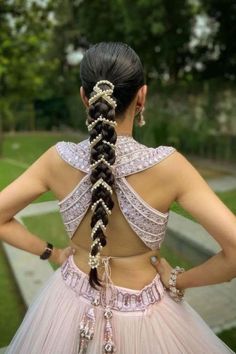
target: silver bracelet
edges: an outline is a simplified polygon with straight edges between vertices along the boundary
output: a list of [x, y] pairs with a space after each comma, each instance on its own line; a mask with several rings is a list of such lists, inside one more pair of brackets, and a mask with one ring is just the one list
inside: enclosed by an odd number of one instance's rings
[[169, 284], [169, 288], [168, 288], [170, 296], [177, 302], [179, 302], [184, 298], [185, 290], [180, 290], [176, 288], [176, 282], [177, 274], [184, 272], [186, 270], [183, 268], [179, 268], [181, 267], [177, 266], [173, 269], [172, 269], [170, 277], [168, 284]]

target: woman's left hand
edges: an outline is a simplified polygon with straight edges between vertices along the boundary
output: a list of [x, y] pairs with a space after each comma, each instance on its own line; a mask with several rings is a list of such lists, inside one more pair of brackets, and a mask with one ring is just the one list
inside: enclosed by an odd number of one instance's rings
[[158, 260], [156, 256], [152, 257], [151, 258], [151, 262], [152, 264], [157, 270], [160, 275], [160, 278], [163, 284], [167, 289], [169, 288], [169, 284], [168, 283], [170, 278], [171, 272], [173, 268], [168, 262], [164, 257], [163, 259], [163, 257]]

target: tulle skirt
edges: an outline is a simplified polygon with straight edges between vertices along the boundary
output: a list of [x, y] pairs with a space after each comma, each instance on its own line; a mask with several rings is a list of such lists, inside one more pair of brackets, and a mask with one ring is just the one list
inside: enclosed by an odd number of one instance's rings
[[158, 273], [150, 284], [146, 285], [142, 290], [134, 290], [117, 286], [107, 287], [105, 291], [99, 291], [92, 288], [89, 284], [87, 274], [80, 270], [74, 262], [72, 254], [52, 275], [40, 290], [29, 307], [21, 324], [11, 341], [5, 353], [10, 354], [76, 354], [80, 353], [97, 354], [110, 353], [131, 354], [215, 354], [234, 353], [224, 342], [220, 340], [195, 310], [184, 300], [178, 303], [171, 298], [161, 281]]

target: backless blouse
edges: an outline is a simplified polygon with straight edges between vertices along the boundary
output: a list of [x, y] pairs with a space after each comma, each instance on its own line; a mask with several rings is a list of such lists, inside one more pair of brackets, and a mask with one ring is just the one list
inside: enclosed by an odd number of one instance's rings
[[[177, 149], [171, 146], [148, 147], [140, 143], [130, 136], [121, 135], [117, 135], [116, 148], [116, 159], [113, 168], [115, 179], [115, 190], [120, 208], [123, 214], [130, 226], [145, 244], [148, 247], [152, 250], [159, 249], [164, 239], [169, 216], [169, 212], [163, 213], [152, 207], [144, 200], [138, 194], [127, 181], [126, 176], [139, 172], [151, 167], [165, 159]], [[69, 194], [64, 198], [58, 202], [60, 213], [69, 237], [72, 238], [91, 204], [91, 190], [92, 184], [90, 180], [90, 146], [89, 137], [77, 144], [70, 142], [61, 141], [56, 144], [57, 151], [61, 158], [67, 163], [86, 174]]]

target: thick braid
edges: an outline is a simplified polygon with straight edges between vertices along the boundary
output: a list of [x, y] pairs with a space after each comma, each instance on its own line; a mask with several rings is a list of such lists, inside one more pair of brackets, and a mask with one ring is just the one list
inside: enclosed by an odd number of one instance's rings
[[115, 100], [111, 97], [114, 87], [112, 83], [106, 80], [102, 80], [95, 85], [89, 99], [88, 117], [86, 122], [90, 135], [90, 164], [91, 170], [90, 179], [92, 183], [92, 201], [91, 208], [92, 212], [91, 225], [92, 230], [91, 235], [92, 240], [91, 251], [89, 257], [89, 264], [91, 268], [89, 275], [89, 281], [91, 286], [96, 288], [95, 284], [99, 286], [102, 286], [98, 277], [97, 268], [100, 263], [100, 250], [107, 244], [105, 233], [106, 227], [108, 223], [108, 219], [114, 206], [112, 198], [114, 184], [115, 180], [112, 166], [116, 160], [115, 149], [117, 135], [114, 127], [117, 124], [115, 120], [115, 110], [116, 104]]

